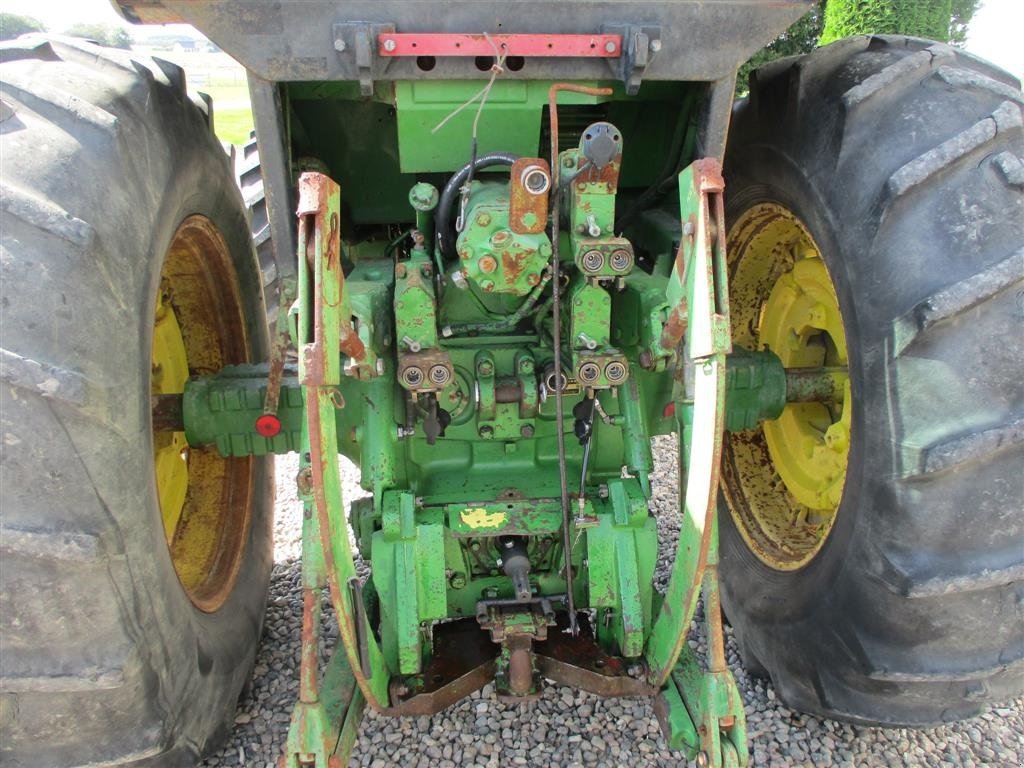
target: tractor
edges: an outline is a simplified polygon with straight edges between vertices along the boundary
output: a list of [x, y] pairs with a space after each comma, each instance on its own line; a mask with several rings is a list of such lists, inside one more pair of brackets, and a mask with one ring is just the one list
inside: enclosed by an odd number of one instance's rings
[[[622, 2], [113, 0], [131, 23], [189, 22], [247, 69], [256, 136], [231, 159], [212, 133], [216, 105], [189, 90], [180, 66], [68, 38], [29, 35], [0, 45], [3, 460], [0, 753], [6, 766], [190, 765], [225, 736], [255, 663], [271, 570], [275, 456], [298, 453], [296, 484], [303, 506], [301, 663], [282, 768], [342, 768], [365, 709], [397, 717], [431, 715], [492, 682], [496, 697], [528, 703], [552, 680], [603, 696], [651, 697], [666, 743], [700, 766], [747, 766], [750, 756], [742, 700], [724, 654], [723, 621], [731, 625], [747, 670], [767, 678], [790, 708], [857, 723], [918, 726], [969, 717], [1024, 690], [1023, 320], [1024, 316], [1024, 95], [1008, 73], [949, 45], [894, 35], [853, 37], [755, 70], [736, 101], [739, 66], [811, 8], [809, 0]], [[667, 584], [655, 588], [659, 522], [651, 511], [653, 435], [678, 436], [681, 527]], [[343, 499], [339, 456], [357, 464], [365, 498]], [[706, 648], [687, 641], [695, 617], [706, 625]], [[329, 621], [339, 640], [320, 663]]]

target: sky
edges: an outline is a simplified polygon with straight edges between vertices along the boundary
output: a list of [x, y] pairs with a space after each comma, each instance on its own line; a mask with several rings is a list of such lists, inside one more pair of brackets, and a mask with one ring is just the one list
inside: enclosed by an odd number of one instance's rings
[[[983, 0], [983, 4], [972, 19], [966, 49], [1006, 69], [1019, 78], [1024, 79], [1024, 47], [1021, 43], [1020, 33], [1024, 28], [1024, 3], [1019, 0]], [[59, 32], [78, 22], [106, 22], [131, 27], [134, 36], [141, 38], [149, 34], [168, 31], [177, 32], [191, 29], [178, 25], [169, 25], [170, 29], [161, 29], [157, 27], [133, 27], [122, 20], [113, 9], [109, 0], [0, 0], [0, 10], [33, 16], [47, 25], [50, 30]]]

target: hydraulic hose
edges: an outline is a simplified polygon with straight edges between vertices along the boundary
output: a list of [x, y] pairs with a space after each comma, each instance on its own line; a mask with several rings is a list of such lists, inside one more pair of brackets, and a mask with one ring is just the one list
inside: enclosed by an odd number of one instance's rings
[[442, 192], [436, 212], [436, 224], [440, 250], [444, 257], [453, 259], [457, 256], [455, 248], [455, 236], [449, 221], [453, 203], [458, 196], [463, 185], [469, 177], [477, 171], [490, 167], [501, 165], [511, 166], [520, 156], [504, 152], [493, 152], [478, 157], [472, 162], [467, 164], [459, 170], [449, 179]]

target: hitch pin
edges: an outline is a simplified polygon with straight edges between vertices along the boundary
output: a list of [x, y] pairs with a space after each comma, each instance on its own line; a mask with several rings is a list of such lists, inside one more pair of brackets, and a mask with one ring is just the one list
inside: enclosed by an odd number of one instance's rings
[[255, 431], [264, 438], [273, 438], [281, 432], [282, 427], [280, 419], [277, 415], [284, 368], [285, 351], [289, 341], [289, 334], [279, 318], [278, 323], [278, 330], [272, 345], [266, 391], [264, 399], [263, 413], [255, 420]]

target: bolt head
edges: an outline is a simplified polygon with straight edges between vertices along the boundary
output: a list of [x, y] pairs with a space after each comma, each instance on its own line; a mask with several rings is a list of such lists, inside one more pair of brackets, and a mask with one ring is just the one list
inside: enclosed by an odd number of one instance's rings
[[662, 43], [660, 39], [655, 39], [650, 42], [650, 50], [655, 53], [659, 52], [662, 48]]
[[533, 437], [534, 433], [534, 426], [527, 424], [522, 426], [520, 432], [522, 437], [528, 439]]
[[605, 51], [609, 53], [614, 53], [616, 49], [616, 44], [612, 41], [608, 41], [605, 45]]
[[485, 425], [479, 428], [479, 436], [484, 439], [489, 439], [493, 438], [493, 428], [487, 425]]
[[493, 371], [493, 364], [488, 360], [483, 360], [477, 365], [477, 370], [480, 375], [489, 376]]
[[491, 222], [491, 216], [485, 212], [480, 212], [476, 217], [475, 222], [480, 226], [488, 226]]
[[493, 273], [497, 268], [497, 262], [491, 255], [481, 257], [478, 261], [478, 266], [481, 271], [486, 274]]
[[343, 39], [338, 38], [334, 40], [334, 49], [339, 52], [344, 52], [347, 46]]
[[480, 283], [482, 289], [486, 292], [493, 292], [495, 288], [494, 282], [490, 280], [485, 280]]
[[397, 46], [394, 39], [389, 38], [384, 40], [383, 45], [384, 50], [388, 52], [394, 52]]

